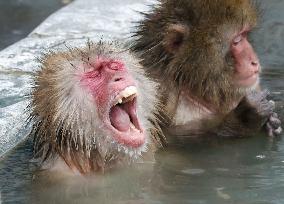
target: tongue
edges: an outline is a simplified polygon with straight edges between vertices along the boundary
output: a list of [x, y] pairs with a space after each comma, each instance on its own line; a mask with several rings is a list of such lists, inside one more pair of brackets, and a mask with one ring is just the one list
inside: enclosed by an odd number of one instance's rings
[[125, 131], [129, 130], [130, 126], [130, 119], [128, 113], [123, 109], [119, 106], [117, 105], [112, 108], [111, 107], [110, 115], [110, 119], [111, 123], [114, 127], [120, 131], [126, 132]]

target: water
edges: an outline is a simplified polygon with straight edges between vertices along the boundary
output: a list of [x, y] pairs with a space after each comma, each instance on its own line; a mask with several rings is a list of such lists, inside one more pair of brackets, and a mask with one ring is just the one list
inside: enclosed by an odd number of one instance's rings
[[[0, 203], [83, 203], [154, 204], [166, 203], [210, 204], [284, 204], [284, 141], [280, 138], [271, 139], [262, 134], [249, 138], [223, 141], [199, 142], [193, 142], [185, 146], [174, 146], [157, 152], [155, 163], [150, 162], [119, 170], [103, 175], [99, 175], [89, 178], [83, 178], [79, 176], [67, 177], [60, 175], [55, 176], [47, 172], [37, 171], [33, 163], [29, 162], [32, 155], [30, 141], [25, 141], [8, 155], [0, 162]], [[262, 1], [265, 10], [262, 27], [252, 38], [265, 68], [262, 77], [263, 88], [268, 88], [272, 93], [271, 98], [276, 101], [277, 111], [284, 121], [284, 60], [283, 56], [284, 46], [284, 15], [282, 11], [284, 7], [284, 2], [280, 0]], [[17, 101], [22, 99], [12, 98]], [[3, 107], [6, 102], [2, 102]]]
[[1, 198], [3, 203], [15, 202], [32, 203], [143, 203], [194, 203], [198, 204], [208, 203], [212, 204], [229, 203], [252, 204], [283, 203], [284, 179], [284, 146], [281, 140], [272, 141], [262, 135], [256, 137], [242, 140], [218, 141], [207, 143], [199, 143], [191, 144], [186, 147], [174, 147], [159, 151], [156, 156], [156, 162], [140, 164], [132, 168], [126, 168], [104, 175], [99, 175], [89, 178], [84, 178], [77, 176], [67, 178], [60, 176], [54, 177], [46, 172], [32, 172], [36, 168], [29, 161], [32, 155], [30, 151], [31, 146], [28, 142], [9, 155], [0, 165], [1, 191]]

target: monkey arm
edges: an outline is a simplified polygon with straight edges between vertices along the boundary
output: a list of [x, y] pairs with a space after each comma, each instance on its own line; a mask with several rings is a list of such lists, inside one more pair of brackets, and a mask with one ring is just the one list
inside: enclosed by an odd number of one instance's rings
[[232, 110], [229, 114], [225, 116], [223, 122], [216, 128], [215, 133], [219, 136], [225, 137], [232, 136], [239, 137], [248, 136], [253, 134], [257, 131], [259, 131], [264, 127], [269, 136], [274, 136], [279, 135], [282, 131], [281, 125], [281, 121], [279, 120], [278, 115], [274, 112], [275, 106], [274, 101], [267, 101], [268, 91], [253, 91], [243, 98], [236, 108]]

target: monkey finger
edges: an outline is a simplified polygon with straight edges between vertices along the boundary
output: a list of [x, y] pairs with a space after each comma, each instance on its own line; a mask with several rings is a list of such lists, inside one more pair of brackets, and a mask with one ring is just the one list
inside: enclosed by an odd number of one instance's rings
[[269, 100], [268, 102], [271, 106], [274, 110], [275, 108], [275, 102], [273, 100]]
[[266, 130], [269, 137], [274, 137], [274, 134], [273, 129], [269, 123], [266, 123]]
[[274, 135], [278, 135], [277, 136], [281, 134], [282, 132], [282, 128], [280, 127], [278, 128], [277, 129], [273, 131]]
[[263, 104], [259, 107], [257, 107], [258, 113], [262, 116], [268, 117], [272, 115], [273, 113], [273, 106], [272, 108], [271, 104], [267, 103], [265, 104]]
[[279, 120], [278, 114], [275, 112], [273, 112], [271, 116], [275, 118], [278, 118]]
[[281, 123], [280, 119], [276, 118], [272, 116], [269, 118], [269, 122], [271, 126], [275, 129], [279, 128], [281, 124]]

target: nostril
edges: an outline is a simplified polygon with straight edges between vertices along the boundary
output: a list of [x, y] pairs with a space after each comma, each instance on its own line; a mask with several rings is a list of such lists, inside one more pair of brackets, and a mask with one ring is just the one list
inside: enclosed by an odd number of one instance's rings
[[253, 61], [250, 63], [254, 66], [258, 66], [258, 62], [254, 61]]
[[115, 77], [114, 82], [117, 82], [123, 80], [123, 78], [116, 78]]

